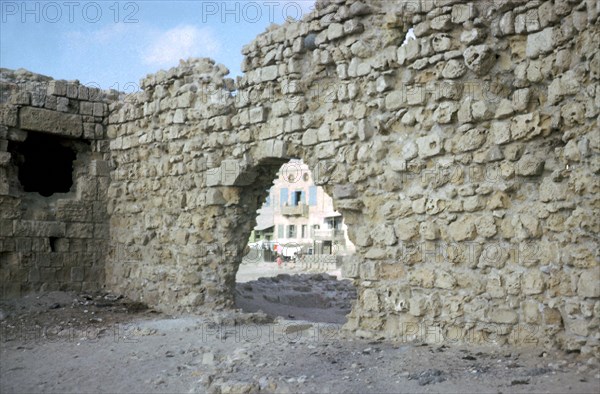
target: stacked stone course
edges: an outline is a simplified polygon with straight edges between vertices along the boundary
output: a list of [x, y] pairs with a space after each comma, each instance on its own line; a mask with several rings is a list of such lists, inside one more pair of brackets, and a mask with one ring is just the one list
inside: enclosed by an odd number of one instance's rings
[[[33, 291], [71, 290], [80, 291], [99, 290], [104, 284], [105, 259], [109, 235], [106, 196], [109, 184], [108, 145], [105, 133], [108, 111], [108, 93], [81, 84], [77, 81], [56, 80], [22, 70], [0, 69], [0, 214], [0, 279], [3, 297], [18, 296]], [[76, 156], [72, 173], [73, 185], [68, 193], [58, 193], [46, 198], [35, 192], [25, 192], [19, 181], [18, 155], [16, 146], [25, 142], [32, 133], [41, 133], [55, 137], [75, 150]]]

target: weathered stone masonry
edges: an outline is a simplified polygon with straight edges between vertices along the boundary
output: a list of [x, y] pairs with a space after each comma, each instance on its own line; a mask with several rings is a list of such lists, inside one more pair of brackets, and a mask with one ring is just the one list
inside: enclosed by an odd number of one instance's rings
[[[106, 196], [109, 182], [108, 145], [105, 134], [108, 107], [105, 94], [99, 90], [83, 86], [75, 82], [57, 81], [21, 70], [15, 72], [3, 69], [1, 73], [0, 123], [0, 276], [3, 297], [20, 295], [32, 291], [71, 290], [83, 291], [96, 290], [104, 285], [105, 258], [109, 236]], [[47, 167], [52, 168], [66, 159], [68, 164], [62, 167], [66, 179], [73, 182], [55, 193], [45, 188], [26, 190], [37, 185], [59, 184], [55, 171], [51, 177], [43, 169]], [[27, 181], [27, 165], [32, 179]], [[28, 146], [32, 153], [27, 155]]]
[[[319, 1], [316, 11], [299, 22], [273, 27], [244, 48], [243, 77], [233, 82], [225, 68], [207, 59], [189, 60], [168, 71], [161, 71], [142, 80], [142, 91], [111, 103], [106, 131], [110, 144], [111, 171], [106, 204], [110, 218], [110, 246], [105, 268], [107, 287], [165, 310], [198, 311], [232, 306], [234, 276], [262, 199], [279, 166], [291, 158], [301, 158], [311, 167], [345, 219], [358, 254], [345, 268], [358, 287], [360, 296], [345, 327], [361, 336], [407, 339], [487, 341], [518, 344], [541, 343], [597, 354], [600, 339], [599, 196], [600, 29], [598, 0], [513, 1], [473, 2], [442, 0], [397, 2]], [[15, 240], [18, 218], [10, 218], [13, 228], [1, 241]], [[417, 39], [403, 44], [406, 33], [412, 26]]]

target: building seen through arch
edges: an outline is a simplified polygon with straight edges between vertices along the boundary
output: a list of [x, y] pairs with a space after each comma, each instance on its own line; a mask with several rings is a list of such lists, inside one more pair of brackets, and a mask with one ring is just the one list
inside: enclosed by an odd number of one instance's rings
[[264, 261], [273, 261], [278, 253], [285, 258], [298, 257], [300, 262], [315, 261], [328, 261], [335, 262], [335, 256], [343, 256], [355, 253], [355, 247], [348, 238], [346, 225], [341, 214], [334, 209], [333, 200], [320, 186], [315, 185], [315, 180], [308, 166], [301, 161], [293, 159], [281, 167], [264, 203], [258, 210], [257, 223], [249, 239], [249, 248], [261, 250], [261, 253], [253, 253], [254, 257]]

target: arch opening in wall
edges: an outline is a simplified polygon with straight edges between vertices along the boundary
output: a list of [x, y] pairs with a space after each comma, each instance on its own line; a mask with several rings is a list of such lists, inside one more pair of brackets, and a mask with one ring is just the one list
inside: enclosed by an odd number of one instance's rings
[[254, 182], [264, 186], [257, 200], [256, 223], [245, 246], [244, 256], [236, 274], [235, 297], [236, 307], [248, 312], [262, 311], [273, 317], [331, 323], [344, 323], [356, 297], [356, 291], [350, 280], [341, 277], [341, 266], [343, 259], [354, 253], [354, 246], [348, 238], [342, 215], [334, 210], [333, 201], [320, 186], [316, 185], [309, 167], [300, 160], [294, 159], [281, 165], [269, 179], [258, 179]]

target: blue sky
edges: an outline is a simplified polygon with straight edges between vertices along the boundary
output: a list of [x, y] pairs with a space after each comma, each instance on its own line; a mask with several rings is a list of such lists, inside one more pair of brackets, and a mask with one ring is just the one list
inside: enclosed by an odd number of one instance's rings
[[297, 18], [313, 9], [315, 0], [274, 1], [211, 1], [199, 0], [177, 1], [77, 1], [12, 1], [0, 0], [0, 67], [15, 69], [23, 68], [58, 79], [76, 79], [85, 84], [129, 92], [136, 90], [140, 79], [149, 73], [176, 66], [183, 57], [210, 57], [228, 67], [233, 77], [240, 74], [241, 48], [272, 23], [282, 23], [286, 17]]

